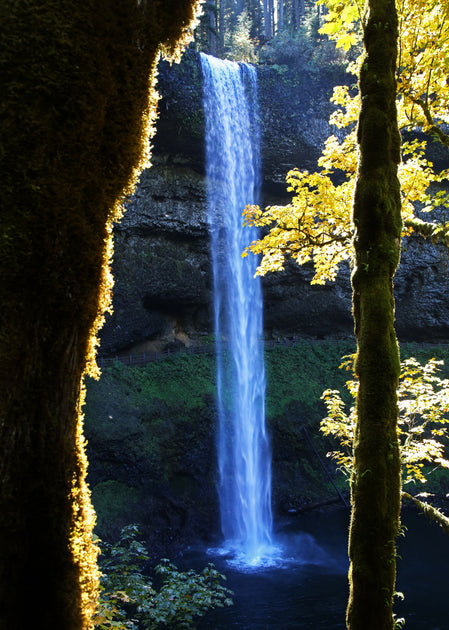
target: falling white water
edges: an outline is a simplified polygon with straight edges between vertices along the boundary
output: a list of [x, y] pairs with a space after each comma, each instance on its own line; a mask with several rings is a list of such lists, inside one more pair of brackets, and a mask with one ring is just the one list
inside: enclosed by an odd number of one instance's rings
[[219, 427], [218, 433], [219, 493], [224, 550], [233, 555], [236, 563], [251, 566], [265, 564], [273, 554], [271, 496], [271, 453], [265, 426], [265, 379], [262, 336], [262, 296], [259, 278], [254, 278], [257, 263], [254, 256], [242, 258], [242, 251], [257, 235], [254, 230], [242, 227], [242, 212], [246, 204], [257, 203], [260, 167], [256, 71], [251, 65], [220, 60], [201, 53], [201, 60], [204, 82], [204, 105], [206, 124], [207, 198], [214, 280], [214, 303], [217, 352], [217, 376]]

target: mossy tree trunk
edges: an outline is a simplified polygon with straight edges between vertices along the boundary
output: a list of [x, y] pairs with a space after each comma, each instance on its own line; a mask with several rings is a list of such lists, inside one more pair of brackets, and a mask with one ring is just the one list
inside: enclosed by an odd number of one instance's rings
[[70, 630], [89, 628], [97, 592], [96, 549], [91, 540], [94, 516], [85, 479], [87, 464], [84, 452], [81, 411], [83, 374], [94, 365], [95, 336], [110, 298], [109, 262], [111, 251], [111, 228], [124, 196], [131, 191], [145, 158], [148, 133], [155, 116], [156, 100], [153, 84], [158, 52], [175, 53], [187, 39], [197, 0], [3, 0], [0, 9], [0, 74], [1, 80], [0, 127], [0, 393], [0, 629], [21, 630], [38, 625], [49, 629]]
[[400, 367], [399, 351], [394, 328], [393, 276], [399, 261], [401, 230], [401, 205], [397, 168], [400, 158], [400, 138], [397, 126], [395, 72], [397, 48], [397, 18], [394, 0], [369, 0], [364, 25], [364, 42], [366, 54], [360, 73], [360, 88], [362, 103], [358, 129], [359, 164], [353, 214], [354, 226], [355, 268], [352, 276], [353, 292], [353, 307], [357, 345], [356, 371], [359, 381], [357, 401], [357, 424], [354, 445], [354, 474], [352, 482], [352, 509], [349, 546], [350, 566], [350, 595], [347, 612], [347, 625], [350, 630], [386, 630], [394, 627], [392, 604], [395, 586], [396, 549], [395, 544], [399, 526], [400, 510], [400, 466], [397, 433], [397, 390]]

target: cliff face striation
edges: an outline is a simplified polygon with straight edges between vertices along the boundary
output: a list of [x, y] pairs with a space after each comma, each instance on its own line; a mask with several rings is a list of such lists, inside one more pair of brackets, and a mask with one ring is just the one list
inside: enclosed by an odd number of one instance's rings
[[[204, 117], [202, 109], [202, 80], [198, 56], [189, 51], [178, 66], [161, 63], [158, 88], [161, 94], [158, 130], [154, 141], [153, 166], [142, 173], [139, 186], [115, 232], [114, 277], [114, 314], [108, 318], [101, 336], [101, 354], [108, 355], [157, 349], [168, 344], [187, 345], [212, 332], [212, 285], [206, 205], [204, 150]], [[262, 176], [261, 203], [265, 205], [289, 201], [284, 182], [287, 171], [295, 167], [314, 169], [324, 141], [332, 131], [327, 122], [332, 107], [329, 101], [333, 85], [345, 82], [346, 76], [337, 68], [321, 75], [287, 72], [262, 66], [258, 73], [262, 144]], [[350, 266], [342, 269], [336, 282], [323, 286], [311, 286], [312, 269], [288, 263], [284, 272], [263, 278], [265, 335], [270, 338], [284, 337], [337, 338], [352, 336]], [[399, 270], [395, 278], [397, 329], [400, 340], [436, 341], [449, 339], [449, 313], [447, 259], [447, 251], [413, 236], [404, 246]]]

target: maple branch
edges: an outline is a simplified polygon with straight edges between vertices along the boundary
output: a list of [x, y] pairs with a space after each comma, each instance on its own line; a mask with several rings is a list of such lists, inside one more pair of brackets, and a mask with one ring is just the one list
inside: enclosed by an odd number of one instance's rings
[[414, 103], [418, 105], [421, 109], [429, 126], [425, 129], [422, 130], [427, 134], [432, 136], [436, 136], [441, 143], [449, 148], [449, 134], [447, 134], [435, 123], [428, 104], [427, 102], [420, 98], [409, 95], [408, 94], [408, 98]]
[[402, 497], [408, 500], [413, 502], [423, 513], [427, 517], [431, 520], [438, 523], [443, 529], [445, 533], [449, 534], [449, 518], [447, 517], [441, 512], [430, 504], [421, 501], [404, 491], [401, 492]]
[[417, 234], [425, 238], [430, 237], [433, 244], [440, 242], [449, 247], [449, 223], [441, 223], [427, 222], [415, 217], [408, 219], [404, 220], [404, 226], [412, 229]]
[[[304, 242], [308, 245], [318, 248], [321, 248], [336, 242], [349, 243], [351, 239], [351, 235], [337, 235], [331, 232], [327, 232], [323, 231], [314, 238], [307, 230], [302, 230], [299, 224], [297, 228], [283, 227], [283, 231], [289, 232], [296, 232], [301, 235], [301, 239], [292, 238], [291, 242]], [[328, 240], [324, 240], [326, 236]]]

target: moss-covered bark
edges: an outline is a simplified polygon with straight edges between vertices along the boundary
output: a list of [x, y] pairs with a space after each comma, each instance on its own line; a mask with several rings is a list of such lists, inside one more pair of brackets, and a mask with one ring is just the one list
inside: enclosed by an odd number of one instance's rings
[[366, 54], [360, 73], [360, 88], [362, 103], [358, 131], [360, 153], [357, 183], [354, 202], [355, 248], [355, 267], [353, 275], [353, 306], [357, 344], [356, 372], [359, 379], [357, 406], [358, 420], [354, 445], [355, 470], [352, 485], [352, 512], [349, 547], [350, 565], [350, 595], [347, 613], [347, 625], [350, 630], [386, 630], [394, 627], [392, 604], [395, 585], [395, 542], [399, 525], [400, 497], [400, 466], [396, 428], [398, 415], [396, 392], [400, 367], [399, 354], [394, 327], [393, 277], [399, 260], [401, 224], [399, 183], [397, 177], [397, 165], [400, 159], [400, 138], [397, 126], [395, 99], [396, 93], [395, 77], [397, 26], [395, 0], [369, 0], [364, 28], [364, 42]]
[[110, 296], [109, 260], [111, 252], [111, 224], [120, 211], [121, 199], [131, 190], [147, 152], [147, 136], [155, 117], [156, 97], [153, 85], [158, 52], [175, 53], [180, 39], [185, 43], [197, 2], [193, 0], [44, 0], [3, 0], [0, 9], [0, 75], [1, 79], [0, 130], [0, 280], [0, 629], [19, 630], [36, 626], [69, 630], [88, 628], [97, 590], [96, 549], [91, 540], [94, 517], [85, 480], [86, 470], [80, 408], [82, 401], [82, 377], [87, 369], [94, 370], [95, 336]]

